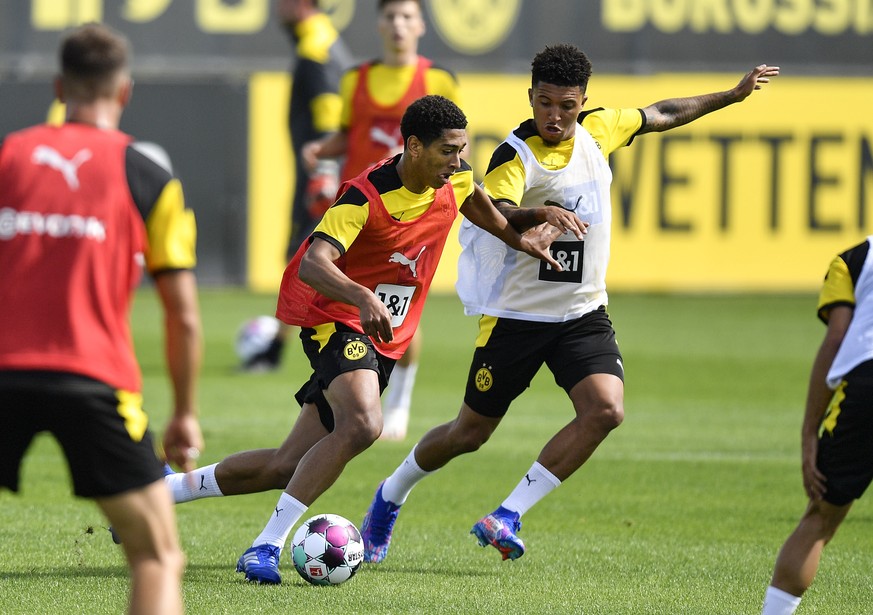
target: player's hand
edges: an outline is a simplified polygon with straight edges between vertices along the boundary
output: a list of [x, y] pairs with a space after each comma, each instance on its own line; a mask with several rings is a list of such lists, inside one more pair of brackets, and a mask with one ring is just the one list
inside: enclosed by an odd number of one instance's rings
[[339, 165], [332, 159], [319, 160], [314, 171], [310, 175], [306, 190], [306, 197], [307, 209], [311, 218], [315, 220], [319, 220], [335, 201], [339, 185]]
[[818, 440], [817, 436], [804, 437], [802, 447], [802, 475], [804, 488], [809, 498], [815, 501], [820, 501], [826, 492], [826, 477], [817, 467]]
[[376, 342], [392, 342], [394, 335], [391, 320], [391, 316], [386, 306], [376, 295], [369, 291], [367, 291], [368, 296], [358, 303], [361, 324], [363, 332], [370, 337]]
[[736, 101], [741, 101], [750, 95], [753, 91], [762, 89], [763, 85], [769, 83], [771, 77], [779, 76], [780, 67], [776, 66], [771, 66], [763, 64], [754, 68], [742, 78], [738, 85], [734, 89]]
[[544, 222], [524, 232], [521, 237], [521, 250], [534, 257], [549, 263], [556, 271], [560, 272], [564, 270], [559, 263], [554, 259], [550, 252], [549, 247], [555, 239], [563, 235], [563, 231], [547, 222]]
[[557, 206], [547, 206], [543, 208], [546, 215], [546, 222], [560, 231], [561, 235], [568, 232], [572, 232], [578, 240], [583, 240], [589, 225], [590, 224], [579, 219], [577, 215], [573, 212]]
[[187, 473], [197, 467], [197, 460], [204, 449], [204, 442], [198, 419], [193, 414], [173, 415], [164, 432], [163, 444], [164, 452], [168, 462]]
[[313, 174], [318, 164], [319, 160], [318, 154], [322, 148], [322, 145], [320, 141], [312, 141], [305, 143], [301, 149], [301, 157], [308, 173]]

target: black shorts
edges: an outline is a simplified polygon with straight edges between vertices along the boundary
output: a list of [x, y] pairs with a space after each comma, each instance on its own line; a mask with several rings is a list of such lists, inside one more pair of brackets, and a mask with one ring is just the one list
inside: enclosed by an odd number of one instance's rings
[[332, 410], [323, 393], [334, 379], [341, 374], [361, 369], [368, 369], [377, 372], [379, 378], [380, 394], [384, 391], [396, 361], [378, 353], [369, 337], [340, 324], [335, 324], [335, 330], [329, 337], [322, 348], [320, 339], [316, 339], [316, 330], [311, 328], [302, 328], [300, 334], [303, 348], [313, 370], [311, 377], [295, 394], [295, 398], [301, 406], [305, 403], [315, 403], [321, 422], [328, 431], [333, 431], [335, 423]]
[[841, 506], [861, 497], [873, 479], [873, 361], [868, 361], [856, 367], [846, 375], [836, 391], [825, 417], [819, 443], [817, 466], [826, 478], [826, 492], [823, 499], [834, 505]]
[[148, 416], [142, 411], [141, 396], [116, 390], [104, 383], [82, 376], [67, 373], [2, 371], [0, 375], [0, 486], [18, 492], [21, 460], [35, 435], [43, 431], [52, 433], [64, 451], [70, 469], [75, 495], [83, 497], [106, 497], [143, 487], [161, 479], [163, 475], [163, 465], [156, 456], [152, 438], [148, 430]]
[[474, 411], [487, 417], [503, 417], [512, 401], [528, 387], [544, 362], [553, 374], [557, 384], [569, 393], [575, 385], [589, 375], [602, 373], [615, 375], [623, 380], [624, 375], [622, 358], [615, 339], [615, 334], [605, 306], [576, 319], [558, 323], [545, 323], [484, 316], [480, 320], [480, 330], [468, 377], [464, 401]]

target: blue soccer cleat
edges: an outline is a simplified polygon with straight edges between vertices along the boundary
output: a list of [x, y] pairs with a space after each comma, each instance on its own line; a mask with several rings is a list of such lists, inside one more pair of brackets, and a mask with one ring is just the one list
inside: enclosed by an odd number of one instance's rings
[[[109, 526], [108, 529], [110, 533], [112, 539], [115, 544], [120, 545], [122, 541], [112, 526]], [[163, 473], [165, 477], [175, 473], [175, 472], [168, 463], [164, 462]]]
[[386, 558], [392, 535], [394, 525], [400, 510], [400, 505], [384, 500], [382, 496], [384, 481], [379, 486], [361, 525], [361, 534], [364, 544], [364, 563], [380, 563]]
[[281, 547], [266, 544], [252, 547], [245, 551], [238, 561], [236, 569], [237, 572], [244, 572], [246, 581], [262, 584], [281, 584], [281, 576], [278, 569]]
[[470, 531], [477, 537], [480, 546], [484, 547], [491, 545], [500, 551], [504, 560], [515, 560], [522, 556], [525, 551], [524, 543], [516, 534], [521, 528], [520, 515], [501, 506], [492, 513], [479, 520]]

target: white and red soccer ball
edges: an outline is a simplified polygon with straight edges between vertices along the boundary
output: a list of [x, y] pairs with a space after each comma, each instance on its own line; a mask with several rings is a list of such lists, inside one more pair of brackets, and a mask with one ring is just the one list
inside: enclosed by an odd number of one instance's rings
[[296, 569], [303, 579], [315, 585], [338, 585], [350, 579], [360, 567], [363, 561], [364, 547], [360, 532], [353, 523], [341, 516], [333, 514], [321, 514], [307, 519], [295, 532], [292, 543], [291, 556]]
[[275, 317], [263, 315], [246, 320], [238, 329], [235, 340], [235, 351], [242, 364], [247, 364], [256, 356], [265, 352], [270, 346], [280, 329], [280, 323]]

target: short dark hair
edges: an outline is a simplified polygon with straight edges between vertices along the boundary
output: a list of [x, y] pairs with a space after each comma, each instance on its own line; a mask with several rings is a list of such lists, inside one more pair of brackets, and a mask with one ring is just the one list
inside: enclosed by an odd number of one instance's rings
[[531, 83], [533, 88], [540, 83], [548, 83], [553, 85], [567, 87], [578, 86], [585, 93], [592, 70], [591, 63], [585, 53], [574, 46], [569, 44], [558, 44], [553, 46], [548, 46], [535, 57], [532, 63]]
[[[408, 0], [379, 0], [378, 5], [378, 10], [382, 11], [381, 10], [382, 8], [388, 4], [397, 2], [406, 1]], [[411, 0], [415, 2], [421, 7], [421, 0]]]
[[436, 95], [428, 95], [414, 101], [407, 109], [401, 120], [401, 134], [405, 144], [412, 135], [416, 136], [426, 147], [441, 137], [445, 130], [465, 129], [467, 125], [467, 118], [458, 106], [450, 100], [442, 96]]
[[118, 74], [128, 69], [130, 50], [129, 42], [123, 35], [105, 25], [94, 23], [88, 23], [73, 30], [65, 36], [61, 43], [59, 53], [61, 75], [67, 93], [78, 99], [90, 101], [102, 96], [112, 95]]

